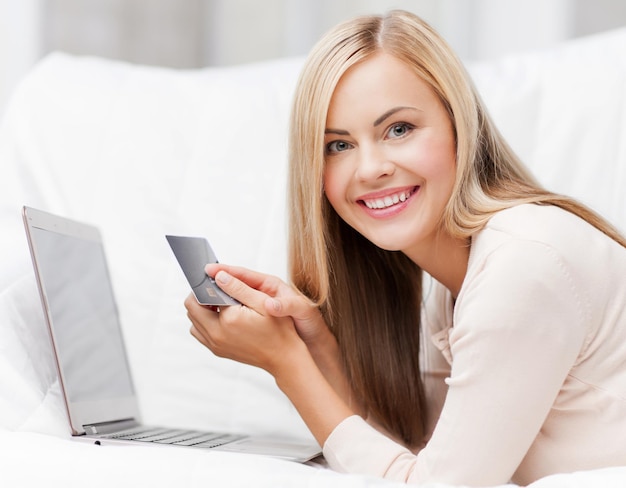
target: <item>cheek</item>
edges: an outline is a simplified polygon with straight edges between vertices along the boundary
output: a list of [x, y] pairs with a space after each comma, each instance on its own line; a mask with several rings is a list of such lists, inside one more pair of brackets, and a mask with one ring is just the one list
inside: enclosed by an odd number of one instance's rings
[[455, 179], [456, 167], [455, 156], [448, 151], [442, 151], [434, 164], [433, 163], [430, 169], [432, 179], [439, 181], [442, 184], [452, 185]]
[[446, 140], [441, 141], [437, 141], [431, 144], [426, 151], [427, 157], [423, 159], [424, 163], [424, 170], [426, 179], [436, 183], [442, 189], [451, 190], [454, 184], [456, 173], [456, 154], [454, 144]]
[[440, 170], [441, 172], [441, 178], [446, 182], [449, 192], [451, 193], [456, 180], [457, 165], [456, 164], [456, 151], [454, 145], [449, 145], [446, 149], [444, 154], [442, 158], [442, 162]]
[[326, 167], [324, 172], [323, 181], [325, 194], [332, 207], [339, 213], [340, 203], [345, 201], [345, 186], [342, 182], [341, 172], [336, 167], [332, 168]]

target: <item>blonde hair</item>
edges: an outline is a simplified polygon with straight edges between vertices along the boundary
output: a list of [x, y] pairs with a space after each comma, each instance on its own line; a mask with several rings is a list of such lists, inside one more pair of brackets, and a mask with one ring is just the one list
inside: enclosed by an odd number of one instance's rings
[[467, 239], [481, 229], [495, 212], [524, 203], [549, 204], [561, 207], [583, 218], [626, 247], [626, 242], [613, 227], [588, 209], [571, 199], [548, 192], [541, 188], [510, 148], [491, 121], [478, 94], [460, 61], [441, 37], [416, 15], [396, 10], [384, 16], [362, 16], [339, 25], [322, 38], [309, 55], [297, 85], [291, 117], [289, 190], [290, 196], [290, 272], [293, 283], [319, 305], [341, 348], [346, 371], [356, 393], [372, 415], [385, 427], [409, 445], [419, 444], [424, 434], [425, 403], [418, 362], [421, 291], [421, 270], [401, 253], [384, 251], [376, 247], [342, 221], [324, 196], [324, 133], [328, 108], [336, 85], [350, 67], [381, 50], [398, 58], [412, 68], [420, 78], [427, 82], [441, 100], [449, 114], [456, 137], [456, 178], [451, 197], [442, 217], [441, 225], [452, 235]]

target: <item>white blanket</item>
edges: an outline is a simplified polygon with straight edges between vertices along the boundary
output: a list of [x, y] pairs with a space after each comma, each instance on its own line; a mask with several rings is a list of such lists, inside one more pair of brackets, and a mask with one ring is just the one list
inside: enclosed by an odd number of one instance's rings
[[[221, 261], [239, 264], [286, 277], [285, 207], [286, 139], [290, 99], [302, 59], [288, 59], [234, 67], [187, 71], [168, 70], [56, 53], [43, 60], [24, 81], [13, 98], [0, 131], [0, 403], [0, 486], [220, 486], [376, 486], [390, 483], [262, 457], [174, 448], [100, 447], [69, 440], [69, 432], [20, 218], [20, 207], [25, 204], [98, 225], [103, 232], [128, 351], [144, 421], [176, 426], [311, 437], [300, 418], [266, 372], [215, 357], [191, 338], [183, 304], [188, 288], [163, 236], [167, 233], [208, 236]], [[568, 43], [555, 49], [468, 66], [493, 115], [512, 145], [546, 186], [580, 198], [626, 229], [626, 29]], [[625, 467], [554, 476], [535, 482], [533, 487], [626, 487]]]

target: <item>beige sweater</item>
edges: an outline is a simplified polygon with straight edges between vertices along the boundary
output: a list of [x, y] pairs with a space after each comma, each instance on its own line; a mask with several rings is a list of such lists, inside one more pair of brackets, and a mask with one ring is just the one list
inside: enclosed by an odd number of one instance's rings
[[424, 312], [424, 326], [430, 329], [433, 347], [424, 352], [425, 378], [434, 416], [432, 437], [417, 456], [380, 433], [358, 416], [349, 417], [335, 429], [323, 447], [330, 466], [339, 471], [366, 474], [410, 482], [436, 482], [482, 486], [514, 482], [523, 485], [550, 474], [626, 464], [626, 250], [582, 220], [556, 207], [524, 205], [498, 213], [472, 241], [468, 271], [455, 305], [446, 289], [434, 282]]

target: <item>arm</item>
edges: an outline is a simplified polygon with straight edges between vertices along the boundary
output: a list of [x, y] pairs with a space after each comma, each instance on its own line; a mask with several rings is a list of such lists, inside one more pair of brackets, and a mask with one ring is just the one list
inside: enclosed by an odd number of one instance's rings
[[236, 278], [233, 282], [219, 284], [229, 294], [247, 293], [244, 284], [262, 294], [254, 298], [266, 315], [278, 318], [287, 317], [291, 318], [298, 334], [304, 342], [315, 363], [324, 377], [343, 400], [347, 404], [357, 412], [362, 413], [360, 405], [355, 399], [344, 370], [338, 344], [325, 322], [317, 306], [297, 290], [276, 277], [242, 268], [220, 264], [211, 264], [206, 267], [206, 273], [213, 277], [221, 270]]
[[341, 421], [354, 414], [340, 395], [322, 373], [304, 341], [300, 336], [291, 317], [274, 317], [266, 313], [265, 306], [268, 297], [265, 293], [250, 287], [227, 273], [221, 272], [216, 277], [220, 287], [247, 306], [224, 307], [218, 312], [213, 308], [200, 305], [191, 294], [185, 302], [192, 325], [191, 332], [198, 340], [217, 355], [262, 368], [273, 375], [279, 388], [285, 393], [294, 405], [318, 442], [323, 445], [329, 435]]
[[291, 317], [300, 336], [305, 343], [312, 357], [323, 376], [347, 405], [358, 413], [363, 415], [363, 410], [358, 402], [354, 398], [353, 392], [348, 382], [341, 360], [339, 346], [334, 335], [330, 332], [319, 311], [306, 297], [299, 295], [295, 297], [281, 299], [275, 298], [266, 304], [266, 310], [275, 317]]
[[327, 440], [324, 452], [331, 466], [337, 470], [363, 473], [402, 481], [478, 485], [507, 484], [520, 465], [544, 424], [562, 385], [584, 342], [586, 330], [579, 292], [575, 288], [564, 264], [549, 248], [539, 243], [511, 243], [500, 247], [469, 275], [456, 305], [454, 326], [449, 335], [453, 364], [448, 384], [449, 389], [441, 415], [430, 441], [417, 456], [381, 437], [356, 417], [342, 422]]

